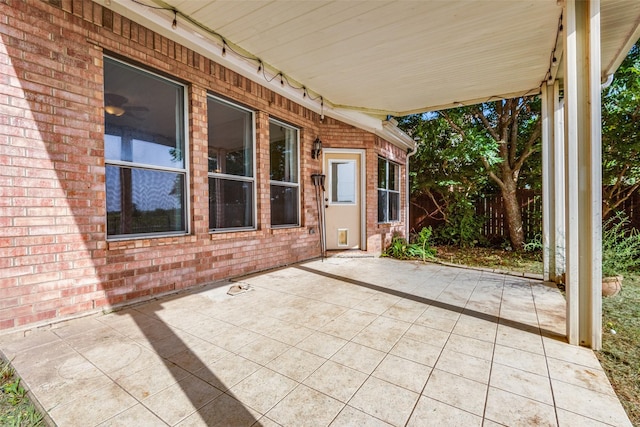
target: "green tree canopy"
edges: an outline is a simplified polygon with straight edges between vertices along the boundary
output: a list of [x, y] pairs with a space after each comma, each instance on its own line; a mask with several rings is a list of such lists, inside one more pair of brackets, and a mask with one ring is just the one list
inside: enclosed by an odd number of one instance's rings
[[[406, 117], [400, 121], [400, 126], [419, 141], [418, 150], [412, 171], [414, 193], [428, 194], [436, 202], [435, 193], [446, 196], [441, 200], [443, 205], [460, 199], [460, 194], [468, 199], [471, 194], [476, 195], [492, 184], [498, 188], [503, 197], [505, 212], [509, 228], [509, 236], [514, 249], [522, 249], [524, 242], [521, 212], [516, 193], [521, 181], [521, 173], [537, 170], [524, 168], [528, 159], [540, 150], [540, 101], [538, 97], [520, 97]], [[446, 221], [447, 207], [438, 209]]]
[[602, 134], [603, 156], [603, 217], [607, 217], [614, 211], [640, 187], [640, 40], [632, 48], [614, 76], [612, 84], [602, 92]]

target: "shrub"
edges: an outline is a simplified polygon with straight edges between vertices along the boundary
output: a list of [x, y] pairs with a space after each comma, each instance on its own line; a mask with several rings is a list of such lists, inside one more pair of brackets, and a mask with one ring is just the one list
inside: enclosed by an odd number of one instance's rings
[[604, 222], [602, 234], [602, 273], [603, 277], [616, 276], [639, 270], [640, 264], [640, 232], [634, 228], [629, 229], [629, 221], [625, 214], [618, 213]]
[[420, 259], [424, 261], [428, 259], [434, 259], [435, 251], [432, 247], [431, 249], [430, 240], [432, 233], [431, 227], [425, 227], [412, 239], [414, 243], [410, 243], [402, 237], [398, 236], [394, 236], [389, 247], [381, 255], [403, 260], [412, 259]]
[[473, 247], [483, 243], [484, 238], [481, 233], [482, 227], [484, 223], [484, 218], [476, 214], [474, 202], [468, 199], [460, 197], [454, 203], [450, 203], [446, 209], [446, 223], [437, 228], [435, 237], [438, 242], [445, 245], [453, 245], [461, 247]]

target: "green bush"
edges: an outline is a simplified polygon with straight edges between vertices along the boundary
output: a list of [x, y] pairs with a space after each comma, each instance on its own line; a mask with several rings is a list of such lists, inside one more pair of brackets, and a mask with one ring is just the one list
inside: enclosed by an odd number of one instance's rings
[[485, 239], [482, 235], [481, 231], [484, 223], [484, 218], [476, 214], [474, 201], [466, 198], [459, 197], [455, 202], [448, 205], [446, 209], [446, 223], [437, 228], [434, 236], [436, 241], [441, 244], [462, 247], [474, 247], [483, 244]]
[[602, 235], [602, 273], [603, 277], [607, 277], [620, 275], [639, 270], [640, 266], [640, 232], [634, 228], [629, 229], [629, 221], [624, 213], [619, 213], [604, 221]]
[[413, 242], [411, 243], [407, 242], [407, 240], [399, 236], [394, 236], [390, 245], [381, 255], [403, 260], [412, 259], [420, 259], [424, 261], [428, 259], [435, 259], [435, 250], [431, 246], [430, 241], [432, 233], [431, 227], [424, 227], [418, 234], [413, 237]]

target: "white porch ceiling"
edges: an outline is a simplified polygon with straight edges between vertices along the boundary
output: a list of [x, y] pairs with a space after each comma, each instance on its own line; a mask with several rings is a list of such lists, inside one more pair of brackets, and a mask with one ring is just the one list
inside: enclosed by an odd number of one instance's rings
[[[228, 43], [262, 60], [271, 74], [278, 71], [324, 98], [326, 103], [334, 108], [356, 110], [379, 116], [390, 114], [396, 116], [501, 98], [539, 92], [540, 84], [546, 79], [557, 38], [562, 0], [397, 0], [393, 1], [357, 0], [242, 1], [236, 0], [146, 0], [147, 4], [161, 5], [175, 9], [225, 38]], [[601, 0], [603, 77], [615, 70], [640, 34], [640, 0]], [[173, 15], [172, 11], [161, 11], [168, 21], [168, 31]], [[178, 14], [178, 27], [190, 26]]]

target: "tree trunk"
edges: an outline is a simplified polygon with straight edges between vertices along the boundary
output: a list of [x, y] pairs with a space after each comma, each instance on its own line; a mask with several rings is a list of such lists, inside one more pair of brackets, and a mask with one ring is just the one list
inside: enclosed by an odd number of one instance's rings
[[513, 246], [513, 250], [518, 251], [522, 250], [524, 247], [524, 233], [521, 212], [521, 208], [517, 198], [516, 183], [512, 181], [506, 181], [504, 187], [502, 187], [502, 194], [504, 206], [504, 210], [507, 222], [510, 240]]

